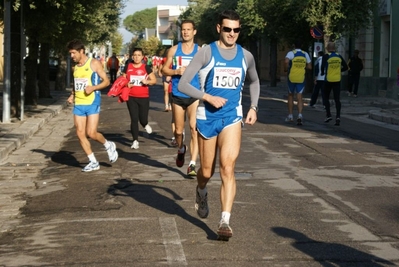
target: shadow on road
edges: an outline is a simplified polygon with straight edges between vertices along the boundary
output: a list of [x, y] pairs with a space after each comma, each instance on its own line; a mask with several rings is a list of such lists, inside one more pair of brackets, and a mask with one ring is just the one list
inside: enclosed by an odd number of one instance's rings
[[378, 266], [395, 265], [394, 263], [348, 246], [342, 244], [321, 242], [311, 239], [304, 234], [294, 230], [283, 227], [273, 227], [271, 231], [282, 237], [293, 239], [292, 246], [298, 250], [310, 256], [322, 266], [328, 267], [339, 266], [348, 266], [353, 263], [357, 266]]
[[[188, 214], [175, 200], [182, 200], [182, 198], [173, 191], [168, 188], [149, 184], [138, 184], [140, 183], [133, 184], [129, 179], [116, 179], [116, 184], [110, 185], [108, 189], [108, 194], [115, 196], [130, 197], [141, 203], [168, 214], [178, 216], [184, 219], [205, 231], [209, 240], [217, 240], [217, 234], [213, 231], [202, 221]], [[171, 195], [171, 198], [164, 195], [157, 191], [163, 191]]]

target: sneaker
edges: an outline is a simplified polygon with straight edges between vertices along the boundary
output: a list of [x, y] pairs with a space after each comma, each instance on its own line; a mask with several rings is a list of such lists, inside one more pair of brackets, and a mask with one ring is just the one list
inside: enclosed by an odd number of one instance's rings
[[182, 153], [178, 151], [178, 154], [176, 160], [176, 164], [178, 167], [182, 167], [184, 164], [185, 159], [186, 147], [187, 146], [183, 145], [184, 149], [184, 152]]
[[139, 142], [136, 140], [134, 140], [132, 145], [131, 148], [134, 149], [138, 149], [139, 147]]
[[187, 175], [192, 176], [196, 176], [197, 174], [195, 169], [195, 165], [194, 164], [190, 164], [192, 165], [189, 165], [187, 171]]
[[175, 139], [175, 137], [172, 137], [171, 142], [171, 146], [176, 147], [178, 145]]
[[330, 117], [328, 117], [323, 121], [326, 123], [327, 123], [332, 120], [332, 119], [331, 115]]
[[148, 124], [144, 127], [147, 133], [150, 134], [152, 133], [152, 127]]
[[340, 126], [340, 118], [337, 118], [335, 124], [335, 126]]
[[314, 104], [310, 104], [309, 107], [314, 108], [315, 108], [315, 105]]
[[350, 92], [347, 93], [348, 96], [352, 96], [352, 93]]
[[100, 168], [99, 162], [90, 162], [89, 164], [85, 166], [82, 170], [82, 172], [90, 172], [95, 170], [99, 170]]
[[232, 237], [233, 233], [233, 232], [231, 228], [227, 222], [221, 221], [218, 228], [217, 232], [218, 238], [218, 240], [227, 241]]
[[207, 201], [207, 192], [205, 196], [206, 197], [201, 197], [198, 191], [198, 185], [196, 188], [196, 199], [195, 210], [196, 210], [199, 217], [202, 218], [207, 218], [209, 214], [209, 209]]
[[109, 148], [107, 149], [106, 150], [108, 154], [109, 160], [112, 163], [116, 162], [118, 158], [118, 152], [117, 152], [115, 143], [111, 141], [108, 141], [110, 144]]
[[301, 126], [302, 124], [303, 126], [303, 120], [302, 122], [303, 118], [302, 117], [298, 117], [297, 120], [297, 125]]
[[354, 93], [353, 97], [357, 98], [357, 95], [355, 94]]
[[293, 117], [289, 116], [285, 118], [285, 122], [293, 122]]

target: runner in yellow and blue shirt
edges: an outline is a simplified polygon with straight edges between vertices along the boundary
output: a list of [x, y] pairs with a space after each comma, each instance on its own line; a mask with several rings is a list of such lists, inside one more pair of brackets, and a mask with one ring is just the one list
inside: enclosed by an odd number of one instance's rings
[[112, 163], [118, 159], [115, 143], [106, 140], [102, 134], [97, 131], [98, 126], [101, 100], [101, 94], [99, 90], [106, 88], [110, 83], [101, 63], [96, 59], [88, 57], [85, 53], [85, 48], [83, 43], [78, 40], [73, 40], [68, 43], [67, 48], [72, 59], [76, 64], [74, 67], [74, 89], [71, 95], [67, 100], [70, 104], [74, 103], [73, 113], [77, 136], [84, 151], [87, 155], [90, 162], [81, 171], [88, 172], [100, 169], [99, 163], [93, 153], [91, 147], [88, 137], [104, 145], [109, 157], [109, 161]]
[[302, 50], [301, 49], [302, 42], [296, 41], [294, 50], [288, 52], [285, 59], [285, 72], [288, 72], [288, 102], [287, 100], [289, 114], [285, 120], [287, 122], [293, 122], [293, 105], [294, 94], [296, 94], [298, 103], [297, 105], [298, 109], [297, 125], [302, 125], [303, 121], [302, 111], [303, 109], [303, 105], [302, 94], [305, 87], [305, 77], [306, 69], [312, 69], [311, 60], [308, 53]]
[[325, 122], [327, 123], [332, 120], [329, 98], [331, 91], [333, 91], [334, 100], [336, 109], [336, 120], [335, 125], [339, 126], [341, 121], [340, 117], [341, 107], [340, 97], [341, 85], [341, 72], [346, 71], [348, 67], [346, 62], [340, 54], [336, 53], [335, 48], [335, 43], [329, 41], [327, 48], [328, 53], [324, 55], [322, 59], [321, 74], [325, 75], [324, 90], [325, 98], [326, 117]]

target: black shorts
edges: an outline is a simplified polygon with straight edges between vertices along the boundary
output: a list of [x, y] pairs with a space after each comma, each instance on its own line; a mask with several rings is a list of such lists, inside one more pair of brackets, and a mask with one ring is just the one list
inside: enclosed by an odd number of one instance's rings
[[193, 98], [185, 98], [179, 97], [172, 95], [172, 103], [181, 106], [184, 110], [199, 99]]

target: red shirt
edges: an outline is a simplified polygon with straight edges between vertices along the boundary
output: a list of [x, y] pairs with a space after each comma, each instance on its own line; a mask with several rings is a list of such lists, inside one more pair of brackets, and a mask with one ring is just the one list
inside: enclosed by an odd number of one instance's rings
[[129, 95], [130, 96], [140, 98], [148, 98], [149, 96], [149, 88], [147, 85], [143, 85], [141, 82], [142, 80], [147, 78], [148, 74], [152, 73], [151, 67], [144, 64], [143, 65], [142, 63], [140, 67], [134, 67], [133, 63], [129, 63], [128, 66], [126, 73], [126, 76], [129, 81], [129, 82], [134, 85], [130, 88]]

